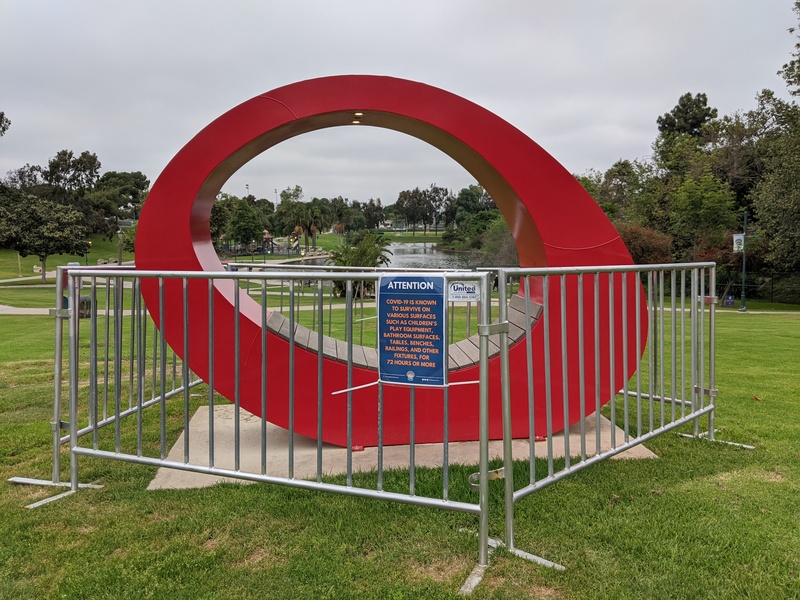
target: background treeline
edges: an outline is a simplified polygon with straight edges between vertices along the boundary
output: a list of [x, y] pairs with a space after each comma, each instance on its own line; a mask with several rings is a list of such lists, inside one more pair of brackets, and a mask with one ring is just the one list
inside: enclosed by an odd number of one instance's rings
[[[617, 227], [637, 263], [713, 261], [719, 265], [718, 279], [731, 293], [736, 291], [743, 256], [733, 252], [732, 234], [742, 232], [746, 212], [748, 221], [746, 249], [749, 293], [771, 300], [800, 302], [800, 108], [794, 99], [800, 94], [800, 42], [787, 63], [778, 71], [787, 84], [788, 101], [767, 89], [757, 94], [755, 109], [720, 116], [704, 93], [684, 93], [672, 109], [655, 118], [655, 136], [650, 157], [619, 160], [604, 172], [594, 170], [575, 176]], [[214, 205], [211, 218], [211, 235], [219, 249], [263, 247], [264, 236], [301, 238], [305, 247], [314, 246], [317, 233], [327, 231], [344, 233], [388, 227], [427, 235], [432, 230], [443, 247], [483, 251], [478, 259], [488, 266], [516, 263], [516, 253], [508, 229], [493, 201], [480, 186], [469, 185], [457, 193], [434, 184], [401, 191], [395, 202], [385, 207], [380, 199], [352, 200], [340, 197], [304, 199], [301, 186], [286, 187], [277, 203], [248, 194], [243, 199], [223, 192]], [[136, 220], [151, 183], [141, 172], [101, 172], [101, 165], [95, 153], [61, 150], [44, 166], [26, 165], [8, 173], [0, 183], [0, 246], [40, 257], [44, 263], [49, 254], [88, 252], [91, 235], [114, 236], [122, 220]], [[0, 136], [7, 133], [12, 121], [0, 111]], [[126, 244], [130, 247], [136, 228], [126, 229]], [[793, 8], [800, 17], [800, 0]]]

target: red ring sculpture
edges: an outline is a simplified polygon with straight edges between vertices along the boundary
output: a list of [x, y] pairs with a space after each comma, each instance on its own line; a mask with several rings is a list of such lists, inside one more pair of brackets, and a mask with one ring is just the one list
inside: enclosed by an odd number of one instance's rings
[[[395, 130], [428, 142], [458, 162], [487, 190], [506, 219], [515, 239], [521, 267], [633, 264], [628, 251], [608, 218], [568, 171], [531, 139], [495, 114], [452, 93], [417, 82], [382, 76], [350, 75], [307, 80], [276, 89], [246, 101], [212, 122], [179, 151], [155, 182], [143, 208], [137, 231], [136, 268], [147, 270], [221, 271], [222, 267], [211, 241], [209, 225], [212, 206], [223, 184], [243, 165], [274, 145], [295, 136], [328, 127], [353, 126], [355, 112], [361, 124]], [[231, 400], [235, 397], [237, 368], [240, 405], [255, 415], [261, 415], [262, 357], [261, 306], [243, 292], [239, 292], [239, 364], [234, 363], [234, 294], [238, 293], [232, 281], [219, 280], [214, 283], [213, 384], [216, 391]], [[609, 327], [608, 279], [604, 278], [600, 298], [600, 378], [594, 376], [593, 292], [590, 284], [585, 287], [584, 331], [585, 393], [588, 414], [593, 411], [596, 388], [603, 405], [635, 370], [647, 336], [646, 310], [641, 313], [641, 348], [629, 354], [625, 371], [621, 354], [613, 357], [613, 382], [609, 351], [611, 330], [618, 342], [622, 337], [622, 310], [614, 306], [614, 325]], [[563, 390], [560, 291], [555, 285], [545, 300], [540, 288], [531, 290], [533, 299], [550, 305], [550, 373], [553, 432], [564, 429], [563, 393], [568, 393], [569, 425], [578, 420], [580, 399], [577, 364], [568, 364], [568, 390]], [[317, 438], [317, 353], [295, 345], [294, 432]], [[170, 346], [181, 356], [184, 348], [183, 291], [181, 281], [165, 280], [162, 316], [157, 282], [147, 279], [141, 287], [145, 303]], [[188, 366], [204, 380], [209, 381], [208, 283], [204, 280], [188, 280]], [[268, 421], [285, 428], [289, 425], [289, 341], [267, 331]], [[347, 364], [325, 357], [322, 441], [347, 445], [347, 394], [331, 395], [348, 387]], [[449, 441], [478, 440], [478, 385], [452, 387], [449, 397]], [[525, 343], [517, 343], [508, 351], [512, 377], [511, 398], [514, 437], [529, 436]], [[416, 443], [443, 441], [443, 390], [419, 387], [416, 394]], [[409, 443], [409, 390], [401, 386], [384, 386], [384, 444]], [[366, 446], [377, 445], [378, 404], [375, 388], [352, 391], [352, 444]], [[535, 435], [546, 434], [544, 358], [539, 351], [534, 357]], [[490, 437], [502, 438], [498, 355], [490, 360]], [[567, 363], [578, 361], [578, 306], [571, 300], [567, 306]], [[642, 290], [637, 277], [624, 291], [617, 277], [613, 286], [617, 305], [625, 292], [631, 308]], [[450, 371], [449, 382], [478, 380], [478, 365]], [[377, 371], [353, 366], [353, 387], [376, 381]], [[541, 319], [532, 325], [533, 349], [544, 347], [544, 327]], [[635, 317], [628, 316], [628, 347], [635, 348]]]

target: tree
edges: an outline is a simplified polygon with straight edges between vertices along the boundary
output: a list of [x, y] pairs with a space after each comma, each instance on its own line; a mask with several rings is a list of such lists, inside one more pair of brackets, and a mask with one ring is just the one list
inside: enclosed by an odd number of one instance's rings
[[[729, 228], [736, 224], [736, 216], [733, 205], [733, 195], [727, 185], [720, 181], [708, 169], [699, 176], [688, 175], [675, 192], [675, 196], [670, 208], [671, 231], [681, 250], [696, 247], [701, 240], [717, 240], [723, 238]], [[683, 258], [691, 258], [690, 254]]]
[[96, 154], [84, 150], [77, 158], [71, 150], [61, 150], [48, 163], [47, 168], [43, 170], [43, 179], [52, 186], [82, 195], [93, 188], [98, 179], [101, 164]]
[[229, 239], [235, 243], [247, 245], [255, 241], [261, 242], [263, 235], [263, 226], [256, 212], [245, 199], [238, 199], [233, 205], [227, 229]]
[[228, 194], [222, 193], [217, 198], [212, 208], [209, 222], [210, 234], [212, 241], [219, 251], [219, 245], [225, 236], [227, 231], [234, 203], [239, 199]]
[[[798, 28], [792, 27], [787, 30], [794, 35], [799, 40], [795, 42], [795, 51], [792, 55], [792, 59], [781, 68], [778, 72], [783, 78], [791, 95], [796, 96], [800, 95], [800, 35], [797, 34]], [[800, 17], [800, 1], [796, 0], [793, 6], [793, 10], [799, 19]]]
[[668, 234], [646, 227], [631, 223], [617, 223], [616, 228], [627, 248], [635, 264], [662, 264], [669, 263], [672, 259], [672, 237]]
[[329, 212], [330, 222], [334, 229], [338, 233], [343, 233], [346, 227], [349, 215], [349, 208], [346, 200], [340, 196], [330, 199], [330, 207]]
[[[362, 230], [357, 233], [348, 237], [347, 244], [331, 251], [330, 259], [333, 264], [337, 266], [364, 267], [376, 268], [389, 265], [391, 252], [388, 248], [390, 242], [379, 232], [366, 230]], [[367, 293], [373, 289], [374, 282], [357, 281], [353, 283], [357, 286], [356, 295], [363, 298]], [[342, 296], [344, 292], [344, 282], [336, 281], [333, 288]]]
[[773, 153], [768, 162], [768, 171], [755, 188], [753, 194], [753, 202], [759, 226], [769, 240], [768, 258], [776, 269], [784, 271], [795, 271], [800, 269], [800, 190], [797, 184], [800, 173], [800, 118], [795, 126], [796, 130], [788, 132], [773, 146]]
[[479, 265], [490, 267], [494, 266], [501, 267], [516, 267], [520, 265], [515, 242], [506, 220], [501, 216], [494, 219], [486, 229], [482, 237], [482, 244], [478, 254]]
[[101, 200], [114, 210], [117, 215], [137, 219], [143, 202], [149, 190], [150, 182], [148, 178], [140, 172], [125, 172], [109, 171], [102, 174], [96, 182], [92, 191], [87, 194], [87, 200], [96, 204], [96, 200]]
[[[47, 257], [57, 254], [77, 254], [82, 256], [89, 251], [88, 230], [84, 225], [83, 215], [73, 207], [65, 206], [52, 201], [32, 196], [24, 196], [21, 201], [0, 201], [0, 247], [7, 247], [16, 251], [23, 257], [35, 254], [41, 261], [42, 283], [46, 283]], [[0, 190], [0, 196], [8, 196], [8, 190], [3, 186]]]
[[432, 210], [434, 231], [438, 233], [439, 225], [445, 217], [445, 212], [447, 207], [453, 198], [452, 192], [446, 188], [438, 186], [434, 182], [427, 191]]
[[707, 122], [717, 117], [717, 109], [708, 106], [706, 93], [699, 93], [693, 96], [690, 92], [680, 97], [677, 105], [669, 112], [657, 118], [658, 131], [662, 134], [687, 134], [691, 136], [699, 136], [702, 126]]
[[11, 124], [10, 120], [8, 119], [3, 111], [0, 111], [0, 137], [6, 134]]
[[364, 205], [363, 212], [366, 223], [366, 227], [370, 229], [377, 229], [383, 224], [385, 217], [385, 212], [380, 200], [375, 201], [374, 199], [370, 199], [366, 205]]
[[[765, 173], [753, 189], [752, 200], [759, 226], [768, 240], [767, 258], [776, 269], [787, 271], [800, 270], [800, 192], [796, 183], [800, 177], [800, 109], [795, 102], [789, 103], [779, 100], [771, 91], [764, 91], [760, 97], [773, 126], [765, 167]], [[791, 95], [800, 96], [800, 42], [796, 40], [791, 60], [778, 72], [784, 79]], [[793, 7], [796, 16], [800, 19], [800, 1], [795, 1]], [[793, 27], [788, 30], [799, 40], [798, 28]]]

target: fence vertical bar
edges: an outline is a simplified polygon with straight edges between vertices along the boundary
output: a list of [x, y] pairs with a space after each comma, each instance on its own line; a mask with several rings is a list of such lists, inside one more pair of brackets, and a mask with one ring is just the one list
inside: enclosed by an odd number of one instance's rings
[[324, 345], [323, 326], [322, 322], [324, 306], [323, 289], [323, 279], [317, 280], [317, 300], [319, 315], [319, 327], [316, 328], [317, 334], [317, 408], [318, 412], [317, 419], [317, 481], [321, 483], [323, 466], [322, 453], [322, 449], [324, 405], [323, 399], [324, 391], [324, 382], [323, 378], [324, 368], [324, 356], [323, 349]]
[[[234, 471], [240, 471], [240, 444], [241, 428], [240, 415], [241, 411], [240, 402], [241, 383], [240, 372], [240, 368], [234, 369]], [[233, 316], [234, 322], [234, 365], [240, 365], [240, 288], [239, 279], [234, 279], [234, 312]]]
[[562, 392], [563, 421], [564, 431], [563, 437], [565, 468], [569, 468], [571, 463], [570, 451], [569, 428], [569, 380], [568, 357], [567, 316], [567, 275], [562, 273], [559, 277], [560, 289], [560, 328], [561, 350]]
[[659, 322], [658, 320], [659, 332], [658, 365], [660, 408], [660, 427], [665, 426], [665, 395], [664, 346], [665, 342], [664, 337], [664, 279], [665, 275], [663, 270], [659, 270], [658, 290], [659, 296], [658, 308], [659, 312]]
[[527, 383], [527, 401], [529, 425], [529, 481], [532, 485], [536, 481], [535, 472], [535, 460], [536, 456], [535, 449], [536, 436], [535, 431], [534, 390], [533, 356], [532, 339], [531, 315], [530, 306], [531, 301], [530, 288], [530, 276], [526, 276], [524, 289], [525, 311], [525, 322], [526, 367]]
[[71, 310], [69, 320], [69, 367], [70, 397], [69, 420], [70, 452], [70, 483], [71, 491], [76, 492], [79, 486], [78, 477], [78, 456], [74, 451], [78, 443], [78, 393], [79, 387], [78, 383], [79, 359], [79, 316], [78, 312], [79, 298], [76, 278], [69, 276], [70, 298], [69, 305]]
[[[488, 475], [489, 453], [488, 439], [489, 435], [488, 411], [489, 389], [489, 376], [488, 359], [489, 349], [488, 332], [483, 331], [479, 337], [480, 341], [479, 385], [480, 389], [479, 396], [479, 465], [479, 496], [480, 514], [479, 537], [479, 565], [484, 566], [488, 564], [488, 531], [489, 527], [488, 502]], [[482, 311], [482, 325], [488, 326], [491, 320], [491, 291], [489, 287], [489, 273], [483, 273], [481, 285]]]
[[715, 384], [715, 344], [716, 340], [715, 333], [716, 286], [716, 280], [715, 267], [709, 268], [709, 291], [712, 296], [709, 308], [709, 380], [708, 385], [711, 392], [709, 396], [709, 402], [712, 406], [712, 410], [708, 413], [709, 417], [708, 432], [708, 438], [713, 441], [715, 438], [715, 425], [714, 421], [715, 407], [715, 395], [716, 391]]
[[415, 442], [416, 400], [416, 386], [410, 386], [410, 397], [409, 402], [410, 406], [409, 417], [409, 495], [415, 496], [415, 478], [416, 472], [415, 465], [416, 461], [415, 458], [416, 446]]
[[584, 324], [584, 291], [583, 287], [584, 279], [584, 274], [578, 274], [577, 279], [578, 323], [578, 358], [579, 400], [581, 460], [586, 460], [586, 410], [585, 395], [586, 391], [585, 378], [585, 347]]
[[209, 278], [207, 291], [208, 295], [208, 342], [209, 346], [208, 359], [208, 397], [209, 405], [208, 409], [209, 429], [209, 467], [214, 467], [215, 461], [215, 444], [214, 417], [215, 403], [214, 380], [215, 363], [214, 362], [214, 323], [215, 319], [214, 308], [214, 293], [215, 287], [213, 278]]
[[295, 354], [296, 303], [299, 306], [295, 299], [296, 289], [295, 291], [296, 279], [289, 279], [289, 328], [287, 333], [289, 346], [289, 419], [288, 423], [289, 427], [288, 452], [288, 472], [290, 480], [294, 478], [295, 430], [295, 400], [296, 382], [295, 377], [296, 373]]
[[146, 335], [146, 331], [142, 324], [144, 320], [143, 315], [144, 310], [141, 296], [140, 279], [136, 277], [133, 281], [134, 296], [135, 300], [134, 305], [134, 312], [137, 325], [136, 329], [137, 333], [137, 389], [136, 400], [137, 408], [136, 412], [137, 416], [137, 456], [141, 457], [143, 453], [143, 414], [142, 414], [144, 398], [146, 373], [146, 352], [145, 347]]
[[654, 385], [654, 379], [656, 376], [655, 352], [658, 342], [658, 329], [656, 317], [656, 309], [654, 297], [655, 277], [655, 272], [651, 270], [647, 272], [648, 288], [648, 308], [651, 337], [648, 344], [648, 391], [649, 413], [649, 431], [653, 431], [655, 422]]
[[184, 462], [189, 463], [190, 437], [190, 398], [189, 375], [188, 365], [190, 359], [189, 354], [190, 350], [189, 327], [189, 306], [188, 279], [184, 276], [182, 283], [183, 349], [182, 383], [183, 387], [184, 409]]
[[69, 308], [69, 298], [67, 298], [67, 307], [64, 306], [64, 281], [67, 271], [64, 267], [58, 266], [56, 270], [56, 298], [54, 354], [54, 390], [53, 419], [51, 423], [52, 435], [52, 483], [60, 483], [60, 445], [62, 421], [61, 416], [62, 410], [63, 376], [63, 330], [64, 318], [63, 309]]
[[[629, 342], [628, 321], [628, 271], [623, 271], [621, 275], [621, 296], [622, 345], [623, 399], [624, 423], [624, 440], [626, 444], [630, 441], [629, 413], [629, 397], [628, 382], [629, 378], [628, 365]], [[634, 351], [638, 354], [638, 348]]]
[[[636, 353], [638, 357], [641, 350], [642, 337], [641, 310], [641, 293], [639, 289], [641, 285], [641, 274], [637, 274], [637, 291], [635, 295], [635, 325]], [[641, 376], [641, 356], [639, 360], [639, 368], [636, 369], [636, 387], [637, 409], [637, 438], [642, 435], [643, 420], [642, 409]]]
[[[449, 350], [450, 338], [447, 332], [447, 326], [442, 328], [444, 332], [443, 348], [444, 350], [443, 360], [444, 370], [444, 385], [442, 398], [443, 404], [443, 437], [442, 450], [443, 456], [442, 460], [443, 470], [443, 500], [447, 501], [449, 497]], [[446, 291], [449, 287], [449, 280], [445, 286]], [[375, 346], [378, 346], [379, 340]]]
[[677, 385], [677, 323], [676, 300], [676, 279], [677, 273], [672, 269], [670, 279], [670, 295], [671, 299], [670, 303], [671, 313], [671, 387], [671, 396], [672, 403], [671, 420], [675, 422], [676, 416], [676, 407], [677, 395], [676, 391]]
[[[500, 331], [500, 356], [501, 392], [503, 423], [504, 490], [505, 496], [505, 542], [509, 549], [514, 549], [514, 503], [513, 499], [514, 485], [513, 469], [512, 422], [510, 391], [510, 370], [508, 358], [509, 347], [508, 330]], [[501, 268], [497, 274], [498, 285], [499, 323], [508, 323], [508, 288], [506, 284], [507, 273]]]
[[[600, 384], [601, 380], [600, 343], [600, 273], [594, 273], [594, 278], [593, 282], [594, 286], [593, 295], [594, 346], [595, 406], [595, 432], [601, 432], [601, 404], [600, 400], [601, 394], [601, 388]], [[599, 455], [601, 451], [601, 439], [600, 435], [595, 435], [595, 454]]]
[[685, 351], [686, 343], [685, 339], [686, 325], [685, 321], [686, 311], [685, 300], [686, 302], [686, 274], [685, 270], [680, 270], [681, 280], [681, 288], [680, 310], [681, 332], [680, 336], [681, 356], [681, 418], [685, 417], [686, 400], [686, 376]]
[[[114, 358], [113, 362], [114, 374], [114, 401], [115, 423], [115, 450], [120, 453], [121, 443], [121, 425], [119, 416], [121, 411], [122, 381], [122, 368], [123, 362], [122, 358], [123, 338], [123, 279], [120, 275], [114, 278], [115, 289], [114, 294]], [[92, 301], [94, 303], [94, 294]]]
[[165, 338], [166, 320], [164, 289], [165, 281], [162, 277], [158, 279], [159, 293], [159, 318], [160, 322], [159, 335], [159, 346], [160, 350], [159, 354], [160, 388], [160, 453], [161, 459], [165, 459], [167, 455], [166, 440], [166, 386], [165, 384], [167, 376], [166, 351], [166, 336]]
[[267, 469], [267, 372], [268, 357], [267, 336], [267, 310], [266, 279], [261, 279], [261, 353], [262, 357], [261, 374], [261, 416], [260, 420], [261, 432], [261, 473], [266, 475]]
[[[698, 316], [697, 312], [698, 306], [698, 274], [696, 269], [692, 269], [691, 274], [691, 294], [690, 298], [691, 324], [691, 358], [690, 362], [691, 378], [691, 396], [692, 412], [695, 413], [698, 409], [697, 387], [698, 341]], [[694, 418], [694, 436], [699, 436], [699, 418]]]
[[608, 274], [609, 324], [609, 378], [610, 430], [611, 447], [616, 449], [616, 393], [614, 377], [615, 373], [615, 297], [614, 289], [615, 283], [614, 272]]
[[377, 487], [378, 491], [383, 491], [383, 480], [384, 472], [383, 461], [384, 457], [383, 432], [383, 413], [384, 407], [383, 388], [383, 384], [379, 379], [378, 384], [378, 418], [377, 459]]
[[347, 486], [352, 487], [352, 467], [353, 433], [352, 380], [352, 348], [351, 344], [352, 336], [352, 318], [353, 284], [352, 279], [347, 279], [346, 283], [345, 322], [345, 334], [348, 341], [347, 382], [347, 439], [346, 462], [346, 471]]
[[[97, 350], [97, 344], [98, 332], [96, 311], [93, 302], [96, 292], [96, 278], [91, 277], [90, 291], [92, 299], [90, 306], [90, 312], [89, 316], [90, 324], [89, 342], [90, 346], [89, 353], [89, 387], [88, 391], [89, 395], [89, 422], [92, 426], [92, 442], [94, 450], [98, 449], [98, 426], [99, 416], [97, 380], [98, 379], [97, 366], [98, 361]], [[119, 432], [119, 410], [117, 406], [115, 413], [115, 431]], [[116, 365], [117, 355], [115, 351], [115, 363]], [[115, 387], [118, 395], [118, 386]], [[106, 347], [106, 354], [109, 349]]]
[[[105, 343], [104, 348], [104, 361], [103, 384], [104, 388], [103, 399], [103, 419], [107, 416], [109, 400], [109, 384], [110, 362], [109, 356], [111, 324], [111, 278], [106, 278], [104, 287], [105, 293], [105, 307], [103, 312], [105, 321], [104, 336]], [[96, 297], [93, 289], [92, 294], [92, 306], [95, 310], [94, 302]], [[92, 276], [92, 282], [95, 283], [96, 278]]]
[[553, 458], [553, 438], [552, 405], [552, 387], [550, 345], [546, 341], [550, 339], [550, 308], [549, 275], [543, 276], [543, 308], [544, 330], [544, 361], [545, 383], [546, 424], [547, 446], [548, 476], [552, 476], [554, 471]]
[[699, 400], [699, 409], [705, 408], [705, 363], [706, 359], [705, 346], [705, 314], [706, 310], [705, 279], [705, 269], [699, 269], [699, 294], [697, 301], [699, 308], [699, 332], [700, 332], [697, 364], [699, 376], [699, 386], [698, 390]]

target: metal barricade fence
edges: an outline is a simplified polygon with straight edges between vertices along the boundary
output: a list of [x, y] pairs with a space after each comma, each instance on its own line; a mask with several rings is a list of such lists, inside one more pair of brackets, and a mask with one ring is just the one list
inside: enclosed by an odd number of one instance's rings
[[[523, 372], [509, 373], [509, 334], [501, 334], [505, 499], [505, 543], [510, 550], [548, 566], [559, 566], [514, 549], [514, 504], [533, 493], [595, 463], [618, 454], [667, 431], [692, 424], [692, 436], [714, 436], [715, 368], [715, 263], [698, 263], [615, 267], [584, 267], [499, 270], [501, 322], [509, 319], [506, 281], [510, 278], [520, 278], [519, 309], [528, 323], [523, 342], [525, 356]], [[520, 419], [529, 421], [527, 447], [515, 457], [513, 450], [514, 426]], [[514, 480], [514, 459], [526, 461], [528, 474], [524, 481]], [[564, 431], [560, 445], [554, 446], [560, 411], [570, 428]], [[607, 439], [601, 441], [602, 418], [610, 420]], [[700, 417], [708, 415], [708, 432], [700, 434]], [[594, 441], [586, 432], [595, 429]]]
[[[715, 364], [715, 264], [688, 264], [520, 269], [447, 272], [409, 269], [404, 272], [442, 275], [447, 282], [478, 282], [479, 302], [450, 302], [443, 354], [448, 370], [464, 365], [461, 344], [471, 340], [478, 381], [467, 382], [479, 387], [479, 407], [471, 439], [478, 440], [477, 473], [458, 478], [450, 458], [450, 387], [418, 392], [415, 385], [404, 386], [405, 429], [409, 442], [402, 468], [408, 477], [399, 483], [395, 471], [386, 479], [387, 434], [384, 425], [386, 383], [364, 381], [364, 372], [376, 375], [377, 308], [367, 291], [389, 270], [315, 267], [281, 269], [270, 265], [247, 264], [226, 272], [147, 272], [123, 268], [58, 268], [57, 295], [68, 292], [69, 308], [56, 308], [56, 350], [53, 437], [53, 484], [70, 486], [69, 494], [88, 484], [79, 483], [79, 456], [92, 456], [202, 474], [394, 501], [478, 515], [478, 565], [487, 565], [490, 547], [502, 543], [488, 538], [488, 480], [505, 477], [505, 545], [512, 553], [551, 567], [561, 566], [517, 549], [514, 544], [514, 503], [580, 470], [680, 426], [691, 425], [689, 436], [714, 438]], [[418, 408], [434, 402], [444, 414], [438, 483], [418, 476]], [[297, 468], [295, 458], [301, 437], [295, 399], [311, 381], [314, 405], [298, 404], [316, 420], [311, 470]], [[332, 419], [346, 428], [344, 472], [331, 476], [323, 451], [323, 425]], [[355, 461], [354, 414], [367, 406], [377, 432], [374, 459]], [[268, 409], [286, 402], [285, 445], [276, 450], [269, 440]], [[65, 423], [62, 405], [63, 323], [68, 323], [69, 410]], [[232, 413], [232, 449], [219, 450], [214, 443], [223, 426], [217, 413], [225, 405]], [[489, 439], [502, 439], [503, 470], [489, 472]], [[266, 336], [281, 336], [286, 358], [277, 372], [266, 367], [277, 359]], [[335, 360], [344, 370], [334, 393], [326, 382], [325, 360]], [[70, 446], [70, 482], [60, 483], [60, 447]], [[222, 403], [216, 391], [220, 364], [233, 375]], [[261, 464], [243, 464], [242, 449], [256, 445]], [[243, 410], [243, 388], [257, 386], [257, 402]], [[240, 327], [245, 315], [260, 332], [248, 342]], [[514, 451], [529, 473], [523, 480], [514, 479]], [[214, 309], [222, 289], [232, 303], [227, 313]], [[256, 350], [257, 368], [242, 372], [250, 346]], [[194, 414], [208, 415], [198, 434], [190, 426]], [[299, 363], [295, 356], [309, 350], [316, 363]], [[202, 453], [192, 449], [191, 436], [201, 436]], [[700, 418], [708, 414], [708, 431], [700, 434]], [[168, 447], [181, 435], [183, 443], [171, 452]], [[500, 396], [489, 400], [489, 387]]]
[[[73, 310], [55, 313], [68, 321], [69, 404], [68, 423], [64, 424], [58, 408], [57, 423], [69, 426], [69, 436], [54, 438], [56, 449], [66, 442], [70, 448], [70, 494], [85, 484], [79, 483], [79, 458], [90, 456], [255, 482], [262, 482], [398, 502], [478, 515], [478, 564], [485, 565], [488, 560], [488, 332], [480, 333], [479, 381], [470, 382], [480, 389], [480, 414], [472, 439], [478, 440], [479, 486], [471, 486], [467, 473], [455, 480], [448, 453], [449, 387], [418, 391], [415, 385], [402, 386], [407, 405], [406, 431], [410, 438], [405, 464], [409, 478], [400, 484], [396, 475], [386, 476], [387, 435], [383, 424], [385, 384], [375, 381], [371, 388], [354, 379], [354, 372], [371, 365], [377, 343], [375, 330], [365, 330], [354, 336], [354, 320], [374, 318], [374, 309], [365, 304], [363, 290], [376, 285], [381, 271], [265, 270], [214, 272], [152, 272], [118, 269], [70, 269], [67, 274], [70, 307], [79, 306], [83, 288], [94, 298], [88, 321]], [[421, 424], [414, 413], [432, 400], [434, 393], [444, 412], [444, 441], [438, 462], [442, 475], [437, 484], [419, 476], [416, 433]], [[313, 407], [317, 426], [315, 464], [310, 472], [300, 470], [296, 458], [300, 437], [298, 412], [311, 405], [294, 403], [300, 387], [310, 382], [318, 394]], [[353, 413], [364, 406], [367, 393], [377, 415], [377, 442], [375, 462], [365, 467], [353, 455], [361, 449], [354, 439]], [[341, 476], [327, 476], [331, 468], [324, 460], [322, 431], [331, 419], [346, 426], [345, 469]], [[489, 274], [473, 272], [439, 273], [448, 281], [475, 282], [482, 291], [477, 328], [491, 321]], [[346, 400], [330, 408], [331, 397], [322, 393], [325, 375], [322, 361], [335, 359], [347, 374], [339, 392]], [[244, 373], [248, 340], [241, 325], [247, 315], [262, 332], [252, 347], [261, 346], [261, 367]], [[288, 422], [284, 447], [274, 446], [266, 416], [282, 401], [287, 404]], [[223, 405], [233, 409], [232, 458], [216, 445], [224, 425], [218, 412]], [[260, 393], [260, 414], [256, 417], [244, 409], [241, 394], [255, 372]], [[277, 378], [266, 366], [278, 359], [267, 336], [280, 336], [287, 351], [286, 368]], [[231, 402], [220, 402], [215, 379], [228, 365], [233, 365]], [[302, 372], [296, 357], [302, 351], [316, 349], [316, 373]], [[241, 457], [247, 444], [257, 444], [261, 465], [245, 464]], [[220, 312], [217, 300], [222, 288], [230, 292], [232, 314]], [[190, 425], [194, 415], [207, 410], [207, 420], [198, 434]], [[329, 324], [343, 316], [344, 332], [331, 331]], [[169, 447], [181, 435], [183, 443], [176, 457]], [[220, 348], [221, 331], [228, 328], [230, 344]], [[280, 398], [272, 389], [279, 380], [288, 397]], [[202, 451], [193, 449], [191, 436], [200, 436]], [[444, 365], [449, 364], [448, 343], [444, 343]], [[333, 288], [342, 290], [343, 299], [330, 294]]]

